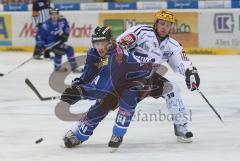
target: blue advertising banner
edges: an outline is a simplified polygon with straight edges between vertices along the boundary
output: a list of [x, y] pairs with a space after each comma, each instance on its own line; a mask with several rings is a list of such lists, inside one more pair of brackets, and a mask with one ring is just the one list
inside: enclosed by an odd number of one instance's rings
[[232, 4], [231, 7], [234, 8], [240, 8], [240, 0], [231, 0]]
[[137, 7], [136, 3], [123, 3], [109, 2], [108, 5], [109, 10], [126, 10], [137, 9]]
[[180, 9], [181, 8], [187, 8], [189, 9], [194, 8], [198, 8], [198, 0], [168, 0], [167, 3], [168, 8], [172, 9], [176, 8]]
[[80, 10], [80, 4], [78, 3], [64, 3], [60, 4], [54, 4], [56, 8], [58, 8], [60, 10]]
[[5, 12], [6, 11], [28, 11], [28, 5], [24, 4], [7, 4], [9, 5], [4, 5], [3, 7]]

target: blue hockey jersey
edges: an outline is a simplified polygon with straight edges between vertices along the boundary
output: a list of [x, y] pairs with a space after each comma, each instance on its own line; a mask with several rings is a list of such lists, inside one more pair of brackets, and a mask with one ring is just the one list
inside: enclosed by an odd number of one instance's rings
[[103, 88], [102, 86], [110, 77], [110, 75], [109, 56], [114, 53], [112, 52], [108, 53], [108, 55], [104, 58], [103, 58], [100, 56], [95, 48], [90, 48], [87, 54], [86, 62], [84, 67], [84, 71], [80, 78], [81, 78], [84, 84], [90, 83], [98, 88]]
[[69, 35], [70, 30], [69, 25], [66, 19], [64, 18], [58, 18], [60, 19], [56, 22], [58, 23], [52, 23], [54, 22], [50, 19], [48, 20], [42, 25], [41, 26], [38, 31], [37, 34], [36, 38], [37, 46], [44, 48], [47, 48], [51, 46], [56, 43], [56, 42], [61, 40], [61, 36], [64, 35]]

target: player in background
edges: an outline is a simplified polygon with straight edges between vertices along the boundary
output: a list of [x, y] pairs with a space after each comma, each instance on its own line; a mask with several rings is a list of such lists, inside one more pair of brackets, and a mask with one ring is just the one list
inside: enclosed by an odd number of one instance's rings
[[[51, 7], [50, 6], [50, 0], [33, 0], [32, 3], [32, 22], [33, 26], [37, 28], [37, 29], [41, 27], [42, 24], [46, 22], [46, 21], [50, 19], [50, 16], [49, 11]], [[36, 44], [35, 46], [33, 55], [34, 59], [41, 59], [41, 55], [42, 55], [41, 51]], [[44, 58], [50, 58], [50, 50], [49, 52], [48, 50], [44, 52]]]
[[63, 17], [59, 15], [59, 10], [55, 8], [50, 10], [50, 14], [51, 18], [44, 23], [39, 29], [36, 38], [37, 43], [37, 47], [40, 51], [39, 52], [41, 53], [45, 51], [45, 48], [47, 48], [56, 44], [50, 51], [51, 51], [55, 54], [54, 61], [54, 70], [57, 71], [62, 72], [66, 72], [68, 68], [63, 68], [61, 67], [62, 55], [66, 54], [71, 66], [71, 70], [74, 72], [79, 72], [79, 70], [77, 70], [77, 64], [76, 60], [74, 56], [74, 48], [64, 43], [67, 42], [69, 35], [69, 25], [66, 19], [66, 18]]

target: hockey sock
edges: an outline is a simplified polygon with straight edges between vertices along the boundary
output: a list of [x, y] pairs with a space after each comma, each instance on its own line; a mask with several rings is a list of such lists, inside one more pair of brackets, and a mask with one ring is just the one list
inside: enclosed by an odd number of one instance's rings
[[77, 138], [81, 141], [85, 141], [89, 139], [88, 138], [93, 134], [94, 129], [98, 126], [99, 122], [100, 122], [105, 118], [109, 111], [109, 110], [106, 109], [100, 106], [101, 105], [97, 103], [91, 107], [88, 112], [87, 115], [82, 122], [78, 127], [77, 132], [76, 130], [76, 134]]
[[54, 61], [54, 65], [56, 70], [60, 69], [61, 68], [61, 64], [62, 56], [57, 54], [55, 54]]

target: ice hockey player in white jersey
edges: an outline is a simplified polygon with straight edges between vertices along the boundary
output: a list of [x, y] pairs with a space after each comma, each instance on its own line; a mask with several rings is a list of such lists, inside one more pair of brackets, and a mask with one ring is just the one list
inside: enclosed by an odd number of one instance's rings
[[[127, 30], [117, 38], [117, 43], [130, 52], [136, 60], [138, 62], [143, 64], [146, 63], [161, 64], [167, 62], [173, 70], [175, 72], [182, 74], [185, 78], [186, 84], [188, 88], [192, 91], [196, 89], [200, 83], [200, 79], [196, 67], [193, 66], [192, 63], [186, 56], [182, 46], [175, 40], [169, 36], [174, 24], [175, 20], [173, 13], [168, 10], [164, 9], [165, 10], [158, 11], [155, 15], [155, 21], [153, 27], [146, 25], [139, 25], [132, 27]], [[164, 83], [162, 97], [166, 99], [167, 108], [173, 115], [174, 128], [175, 134], [180, 142], [192, 142], [193, 133], [187, 129], [187, 111], [181, 97], [179, 88], [176, 84], [166, 80]]]

